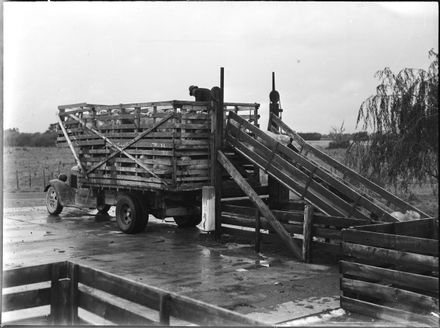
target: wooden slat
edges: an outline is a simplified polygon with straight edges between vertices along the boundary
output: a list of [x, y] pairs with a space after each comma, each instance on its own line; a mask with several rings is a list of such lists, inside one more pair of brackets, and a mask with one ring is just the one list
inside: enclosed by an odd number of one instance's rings
[[273, 228], [278, 234], [285, 244], [292, 252], [296, 258], [301, 259], [301, 251], [296, 243], [292, 239], [278, 220], [274, 216], [267, 206], [261, 199], [258, 195], [252, 188], [243, 178], [227, 158], [221, 151], [218, 151], [218, 160], [234, 180], [252, 201], [259, 210], [262, 215], [267, 219]]
[[380, 304], [395, 308], [417, 312], [429, 313], [438, 310], [439, 304], [438, 299], [417, 293], [405, 290], [380, 284], [345, 278], [341, 278], [341, 288], [343, 292], [349, 292], [359, 294], [359, 298], [365, 297], [377, 299]]
[[390, 234], [367, 231], [355, 230], [350, 229], [344, 231], [343, 236], [345, 242], [350, 242], [363, 245], [375, 246], [385, 248], [394, 249], [400, 251], [429, 255], [438, 256], [438, 250], [439, 244], [437, 240]]
[[341, 260], [340, 264], [341, 272], [344, 275], [368, 279], [380, 282], [384, 284], [391, 284], [408, 289], [416, 289], [422, 291], [426, 294], [427, 293], [438, 295], [439, 289], [438, 278], [434, 277], [389, 269], [363, 264]]
[[173, 316], [183, 320], [205, 326], [232, 326], [230, 325], [239, 326], [259, 326], [266, 325], [261, 322], [254, 320], [236, 312], [231, 311], [193, 299], [190, 299], [184, 296], [174, 294], [170, 296], [169, 304], [171, 317]]
[[346, 310], [375, 318], [387, 320], [395, 322], [397, 321], [400, 322], [403, 320], [408, 321], [413, 321], [420, 324], [425, 324], [433, 327], [438, 326], [438, 318], [434, 316], [430, 315], [422, 315], [388, 307], [343, 296], [340, 296], [341, 307]]
[[386, 233], [400, 235], [410, 236], [414, 237], [435, 239], [438, 240], [438, 234], [436, 239], [434, 237], [435, 225], [436, 219], [423, 219], [404, 222], [388, 223], [360, 226], [355, 229], [361, 230]]
[[347, 177], [361, 183], [369, 189], [382, 197], [386, 200], [394, 204], [403, 210], [413, 210], [419, 213], [424, 217], [430, 217], [425, 213], [424, 213], [410, 204], [402, 200], [361, 175], [337, 161], [308, 143], [292, 130], [287, 125], [274, 115], [270, 115], [270, 120], [276, 123], [280, 127], [292, 138], [296, 141], [307, 151], [308, 151], [317, 157], [342, 173]]
[[399, 251], [376, 247], [360, 245], [352, 243], [343, 242], [342, 247], [344, 256], [354, 257], [361, 260], [378, 263], [378, 265], [383, 264], [390, 264], [405, 267], [408, 271], [415, 270], [438, 271], [439, 259], [438, 257], [417, 254]]
[[107, 302], [106, 300], [98, 296], [87, 293], [82, 290], [79, 290], [79, 296], [78, 303], [80, 307], [105, 319], [114, 323], [121, 325], [148, 325], [154, 323], [154, 321], [129, 311], [128, 310]]
[[2, 311], [5, 312], [12, 311], [29, 308], [42, 306], [50, 304], [50, 287], [46, 288], [20, 292], [14, 293], [3, 294], [2, 305]]
[[[51, 281], [51, 267], [56, 264], [64, 267], [64, 262], [58, 262], [56, 263], [52, 263], [34, 266], [12, 269], [3, 271], [3, 288], [7, 288], [16, 286], [25, 285], [47, 281]], [[65, 269], [60, 272], [62, 276], [66, 277], [66, 271]]]

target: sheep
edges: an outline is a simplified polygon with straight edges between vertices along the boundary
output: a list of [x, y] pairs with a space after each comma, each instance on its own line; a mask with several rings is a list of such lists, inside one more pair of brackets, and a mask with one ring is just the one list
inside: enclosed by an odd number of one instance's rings
[[397, 211], [390, 213], [390, 215], [397, 219], [399, 222], [403, 222], [415, 220], [419, 220], [421, 218], [419, 213], [416, 212], [411, 210], [407, 210], [406, 213], [404, 213]]

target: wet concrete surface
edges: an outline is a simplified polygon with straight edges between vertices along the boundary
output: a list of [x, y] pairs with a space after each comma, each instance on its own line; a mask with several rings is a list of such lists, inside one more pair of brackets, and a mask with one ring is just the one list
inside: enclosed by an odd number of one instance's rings
[[180, 229], [170, 220], [162, 221], [151, 217], [146, 231], [135, 235], [122, 234], [117, 228], [112, 207], [109, 216], [95, 216], [96, 211], [65, 208], [59, 217], [48, 216], [45, 206], [36, 206], [43, 203], [43, 194], [36, 193], [28, 198], [11, 194], [5, 195], [3, 215], [3, 269], [8, 269], [51, 262], [68, 260], [81, 263], [138, 281], [236, 311], [267, 323], [276, 323], [332, 309], [339, 308], [339, 277], [337, 264], [325, 259], [318, 259], [316, 264], [306, 264], [296, 261], [286, 253], [281, 245], [262, 245], [262, 253], [255, 253], [253, 245], [238, 240], [232, 236], [224, 235], [220, 241], [215, 241], [212, 236], [197, 229]]

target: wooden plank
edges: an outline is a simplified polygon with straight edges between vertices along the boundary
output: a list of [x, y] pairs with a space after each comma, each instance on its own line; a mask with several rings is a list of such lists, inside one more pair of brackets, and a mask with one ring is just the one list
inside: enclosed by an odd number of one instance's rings
[[343, 231], [343, 238], [345, 242], [350, 242], [363, 245], [375, 246], [384, 248], [395, 249], [395, 250], [420, 254], [438, 256], [438, 249], [439, 245], [438, 240], [398, 235], [389, 234], [367, 231], [349, 229]]
[[342, 244], [342, 248], [344, 256], [353, 257], [363, 261], [368, 261], [376, 263], [379, 265], [389, 264], [396, 265], [403, 267], [409, 271], [419, 270], [432, 271], [438, 271], [438, 267], [439, 261], [438, 257], [417, 254], [399, 251], [376, 247], [360, 245], [352, 243], [344, 242]]
[[301, 145], [303, 149], [311, 153], [323, 161], [339, 171], [349, 178], [357, 181], [361, 183], [369, 189], [403, 210], [414, 210], [423, 216], [421, 217], [429, 217], [429, 216], [410, 204], [402, 200], [361, 175], [337, 161], [323, 152], [322, 152], [308, 143], [292, 130], [287, 125], [274, 115], [271, 115], [271, 120], [284, 130], [287, 134]]
[[344, 293], [347, 292], [356, 293], [360, 298], [365, 297], [376, 299], [379, 304], [394, 308], [396, 308], [418, 313], [423, 312], [426, 314], [439, 309], [439, 300], [432, 297], [417, 293], [397, 288], [375, 283], [351, 279], [342, 277], [341, 282], [341, 288]]
[[423, 238], [429, 238], [433, 237], [433, 232], [435, 219], [426, 219], [414, 220], [405, 222], [387, 223], [375, 224], [356, 227], [357, 230], [371, 231], [376, 232], [380, 232], [392, 234], [409, 236]]
[[[32, 284], [51, 280], [51, 268], [53, 264], [45, 264], [34, 266], [25, 267], [7, 270], [3, 271], [3, 288], [7, 288], [16, 286]], [[62, 265], [65, 262], [56, 262]], [[65, 271], [61, 273], [65, 274]]]
[[12, 311], [29, 308], [42, 306], [51, 304], [50, 303], [51, 292], [49, 286], [48, 288], [39, 289], [13, 293], [3, 294], [2, 305], [2, 311], [5, 312]]
[[193, 299], [180, 295], [172, 294], [169, 302], [170, 304], [170, 315], [192, 323], [204, 326], [228, 326], [232, 325], [259, 326], [265, 325], [264, 323], [254, 320], [236, 312], [231, 311]]
[[124, 308], [115, 305], [110, 303], [104, 299], [98, 296], [90, 294], [82, 290], [79, 290], [79, 306], [84, 309], [101, 317], [116, 324], [123, 325], [149, 325], [156, 322], [154, 321], [134, 313]]
[[304, 211], [303, 235], [304, 236], [303, 240], [302, 251], [303, 261], [306, 263], [311, 263], [311, 244], [313, 236], [312, 234], [313, 220], [313, 207], [309, 205], [306, 205]]
[[119, 297], [155, 310], [159, 310], [159, 298], [161, 294], [160, 292], [152, 288], [150, 288], [144, 285], [100, 270], [89, 268], [85, 266], [80, 266], [78, 274], [79, 282], [86, 285], [105, 292]]
[[296, 243], [292, 239], [281, 224], [275, 217], [265, 203], [261, 199], [258, 195], [244, 179], [221, 151], [218, 151], [218, 160], [234, 180], [258, 208], [260, 212], [269, 222], [273, 228], [279, 235], [287, 247], [291, 250], [293, 254], [296, 258], [301, 259], [301, 251]]
[[425, 294], [430, 293], [438, 296], [439, 289], [438, 278], [434, 277], [389, 269], [363, 264], [341, 260], [340, 263], [341, 273], [344, 275], [374, 280], [384, 284], [392, 284], [409, 290], [414, 289], [419, 290]]
[[352, 312], [359, 313], [363, 315], [371, 317], [390, 321], [395, 322], [401, 322], [402, 320], [409, 321], [414, 321], [420, 324], [425, 324], [432, 327], [438, 326], [438, 318], [434, 316], [430, 315], [422, 315], [413, 313], [406, 311], [383, 306], [368, 302], [354, 299], [349, 297], [341, 296], [340, 299], [341, 307], [346, 310]]

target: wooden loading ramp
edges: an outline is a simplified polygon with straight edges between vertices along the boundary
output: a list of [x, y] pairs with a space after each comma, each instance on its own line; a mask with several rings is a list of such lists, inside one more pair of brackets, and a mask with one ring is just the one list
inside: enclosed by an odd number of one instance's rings
[[[418, 212], [422, 218], [430, 216], [390, 193], [307, 143], [276, 116], [271, 114], [269, 125], [275, 133], [278, 127], [290, 137], [290, 145], [285, 145], [232, 112], [230, 111], [225, 131], [226, 142], [238, 153], [256, 165], [270, 176], [309, 203], [328, 215], [368, 220], [393, 222], [397, 221], [390, 213], [396, 210], [402, 211], [411, 210]], [[328, 168], [329, 166], [363, 187], [368, 193], [361, 190], [348, 181], [331, 172]], [[314, 155], [320, 162], [313, 160], [310, 155]], [[299, 151], [293, 142], [299, 145]]]

